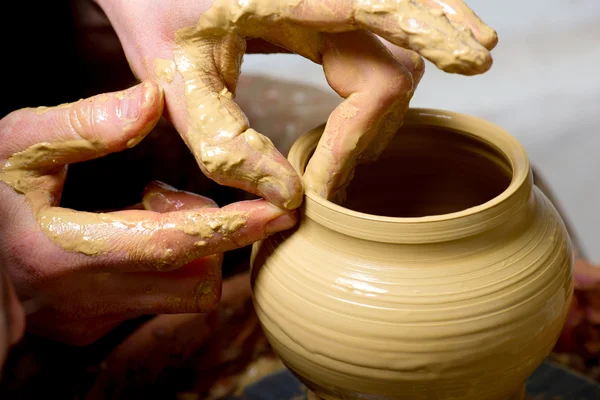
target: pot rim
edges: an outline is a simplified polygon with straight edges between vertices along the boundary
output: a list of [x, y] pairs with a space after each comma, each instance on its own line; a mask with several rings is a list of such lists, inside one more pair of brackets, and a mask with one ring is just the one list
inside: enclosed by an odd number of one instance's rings
[[[512, 177], [509, 185], [503, 192], [486, 202], [460, 211], [444, 214], [419, 217], [390, 217], [364, 213], [346, 208], [327, 200], [311, 190], [306, 190], [303, 211], [306, 216], [330, 228], [355, 237], [371, 240], [393, 243], [423, 243], [457, 239], [479, 233], [509, 221], [522, 209], [530, 195], [533, 185], [530, 163], [526, 151], [518, 140], [505, 130], [496, 125], [479, 118], [465, 114], [445, 110], [426, 108], [410, 108], [404, 115], [404, 125], [417, 124], [430, 125], [457, 131], [462, 134], [471, 136], [493, 147], [501, 153], [509, 163], [512, 170]], [[294, 144], [289, 152], [288, 159], [301, 177], [311, 155], [314, 150], [323, 131], [325, 123], [301, 136]], [[403, 232], [397, 231], [400, 226]]]

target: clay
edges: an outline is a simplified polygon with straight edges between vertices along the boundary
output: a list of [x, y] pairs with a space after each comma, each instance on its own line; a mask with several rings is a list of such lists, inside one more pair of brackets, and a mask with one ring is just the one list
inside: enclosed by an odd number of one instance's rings
[[[51, 206], [57, 203], [55, 190], [57, 180], [64, 179], [67, 162], [97, 158], [108, 151], [100, 140], [77, 139], [35, 144], [24, 150], [13, 154], [0, 169], [0, 181], [9, 185], [17, 192], [25, 195], [42, 232], [57, 245], [67, 251], [93, 256], [120, 251], [133, 262], [150, 259], [154, 269], [165, 269], [174, 263], [175, 251], [169, 246], [180, 245], [182, 239], [193, 242], [195, 250], [182, 256], [190, 261], [206, 254], [214, 240], [234, 240], [233, 235], [247, 223], [249, 216], [248, 212], [220, 210], [216, 213], [183, 212], [174, 217], [162, 219], [156, 215], [134, 211], [114, 213], [89, 213]], [[138, 240], [145, 244], [134, 250], [124, 250], [116, 235], [127, 231], [132, 241]], [[150, 126], [139, 129], [135, 136], [126, 143], [127, 147], [136, 145], [149, 132]], [[77, 102], [36, 110], [37, 113], [59, 108], [77, 107]], [[118, 99], [131, 95], [129, 90], [115, 94]], [[125, 121], [124, 134], [129, 135], [132, 124]], [[254, 147], [268, 146], [258, 140], [253, 140]], [[101, 94], [99, 101], [104, 101]]]
[[[202, 14], [195, 26], [183, 28], [176, 32], [174, 58], [177, 70], [183, 79], [190, 126], [184, 137], [204, 172], [219, 183], [270, 194], [269, 199], [281, 200], [283, 208], [295, 208], [300, 205], [302, 193], [298, 185], [289, 185], [296, 179], [288, 165], [279, 161], [278, 152], [271, 145], [255, 149], [252, 145], [252, 137], [261, 137], [261, 141], [267, 140], [262, 135], [248, 129], [248, 121], [233, 99], [247, 38], [261, 38], [320, 63], [323, 51], [323, 32], [336, 33], [366, 29], [378, 34], [396, 44], [417, 51], [447, 72], [458, 72], [469, 75], [483, 72], [491, 66], [491, 57], [487, 49], [478, 42], [469, 29], [452, 24], [440, 10], [426, 7], [414, 1], [340, 2], [335, 6], [309, 0], [294, 0], [279, 2], [252, 0], [241, 2], [234, 0], [216, 0], [208, 11]], [[327, 157], [313, 164], [306, 185], [317, 190], [327, 184], [331, 163], [339, 164]], [[385, 120], [396, 120], [399, 112], [393, 103], [388, 114], [382, 117], [381, 129], [385, 130]], [[354, 147], [366, 133], [358, 130]], [[359, 112], [348, 107], [347, 118]], [[353, 156], [353, 148], [344, 149], [345, 154]], [[243, 182], [252, 182], [257, 184], [244, 186]], [[352, 165], [339, 173], [352, 170]], [[321, 176], [319, 171], [327, 171], [326, 176]], [[382, 139], [381, 147], [387, 142]]]
[[[156, 236], [157, 240], [168, 231], [182, 233], [197, 240], [194, 244], [196, 248], [200, 250], [208, 245], [208, 241], [216, 234], [226, 237], [234, 233], [247, 222], [248, 217], [247, 213], [235, 211], [221, 211], [217, 214], [200, 214], [192, 212], [182, 213], [179, 221], [170, 223], [161, 221], [157, 218], [150, 218], [142, 219], [139, 214], [132, 214], [130, 219], [123, 215], [104, 213], [93, 213], [79, 212], [75, 214], [72, 210], [64, 209], [57, 207], [43, 207], [37, 212], [36, 216], [42, 230], [46, 235], [65, 250], [77, 252], [92, 256], [102, 254], [119, 246], [114, 241], [113, 237], [117, 231], [129, 231], [139, 237], [151, 237]], [[152, 255], [162, 251], [162, 256], [154, 257], [166, 267], [172, 259], [173, 250], [158, 244], [158, 247], [146, 246], [137, 250], [135, 254], [129, 254], [134, 258], [145, 258], [144, 255]]]
[[[254, 306], [270, 343], [285, 364], [321, 399], [396, 399], [517, 400], [525, 397], [524, 382], [551, 351], [564, 324], [573, 290], [571, 244], [563, 222], [549, 200], [534, 186], [527, 154], [517, 140], [501, 129], [477, 118], [440, 110], [414, 109], [407, 112], [404, 125], [376, 163], [358, 170], [348, 190], [347, 208], [330, 202], [310, 191], [306, 192], [301, 223], [295, 231], [277, 234], [253, 246], [252, 277]], [[302, 174], [322, 132], [322, 126], [301, 137], [290, 150], [289, 161]], [[403, 168], [387, 168], [395, 162]]]
[[154, 59], [154, 69], [155, 75], [158, 79], [167, 83], [172, 83], [176, 71], [174, 62], [172, 60], [162, 59]]
[[[203, 171], [223, 184], [232, 184], [246, 182], [254, 184], [264, 192], [274, 191], [284, 200], [284, 208], [295, 208], [300, 204], [302, 192], [290, 193], [287, 184], [297, 179], [292, 170], [279, 162], [276, 158], [277, 151], [269, 139], [248, 127], [248, 122], [244, 114], [233, 102], [233, 92], [218, 79], [211, 74], [212, 59], [206, 51], [212, 51], [210, 38], [196, 28], [186, 28], [177, 32], [176, 39], [178, 49], [175, 53], [175, 64], [185, 83], [186, 102], [189, 116], [190, 128], [184, 137], [189, 147], [195, 150], [196, 156]], [[233, 49], [228, 52], [221, 69], [227, 83], [233, 84], [239, 74], [239, 69], [245, 49], [245, 42], [239, 38], [233, 41]], [[262, 168], [257, 168], [251, 164], [256, 162], [256, 153], [263, 155]], [[265, 174], [264, 169], [273, 172], [269, 175]]]

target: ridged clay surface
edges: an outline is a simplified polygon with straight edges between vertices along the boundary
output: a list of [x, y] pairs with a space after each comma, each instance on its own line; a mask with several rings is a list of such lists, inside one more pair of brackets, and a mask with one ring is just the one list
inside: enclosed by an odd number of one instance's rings
[[[550, 202], [533, 184], [529, 163], [524, 149], [511, 135], [496, 126], [472, 117], [438, 110], [412, 109], [406, 114], [404, 126], [393, 141], [436, 127], [457, 138], [469, 138], [483, 145], [482, 157], [504, 169], [509, 175], [506, 189], [488, 201], [456, 212], [412, 218], [386, 217], [357, 212], [329, 202], [311, 192], [306, 193], [301, 222], [295, 231], [273, 236], [254, 246], [252, 280], [255, 306], [268, 339], [285, 364], [312, 390], [324, 399], [454, 399], [475, 400], [524, 398], [524, 382], [551, 350], [563, 325], [572, 294], [572, 248], [562, 220]], [[300, 137], [290, 152], [289, 159], [298, 172], [302, 172], [319, 138], [322, 127]], [[387, 190], [407, 190], [396, 182], [389, 182]], [[463, 148], [477, 152], [479, 147], [468, 147], [468, 140]], [[374, 195], [366, 190], [364, 196]]]

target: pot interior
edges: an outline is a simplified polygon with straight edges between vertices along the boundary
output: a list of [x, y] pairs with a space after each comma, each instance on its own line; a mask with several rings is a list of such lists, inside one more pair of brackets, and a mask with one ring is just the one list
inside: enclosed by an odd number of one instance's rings
[[354, 178], [348, 187], [346, 200], [342, 206], [356, 211], [376, 215], [392, 217], [420, 217], [446, 214], [461, 211], [484, 203], [499, 195], [509, 186], [513, 174], [510, 163], [506, 156], [489, 143], [469, 134], [446, 128], [431, 125], [407, 124], [400, 129], [395, 137], [376, 162], [358, 166]]

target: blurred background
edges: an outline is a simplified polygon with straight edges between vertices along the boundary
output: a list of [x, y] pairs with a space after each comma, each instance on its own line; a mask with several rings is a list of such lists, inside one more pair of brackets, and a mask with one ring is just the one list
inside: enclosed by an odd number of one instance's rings
[[[506, 129], [520, 140], [527, 150], [533, 165], [549, 185], [571, 223], [591, 261], [600, 262], [600, 76], [600, 0], [505, 0], [501, 1], [471, 0], [467, 3], [484, 21], [497, 30], [500, 42], [493, 52], [495, 62], [491, 70], [482, 76], [466, 77], [442, 73], [429, 63], [424, 77], [412, 101], [412, 107], [432, 107], [467, 113], [490, 121]], [[242, 72], [309, 84], [330, 91], [320, 66], [294, 55], [246, 55]]]

